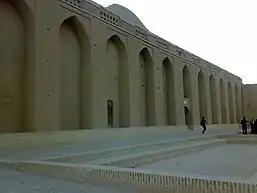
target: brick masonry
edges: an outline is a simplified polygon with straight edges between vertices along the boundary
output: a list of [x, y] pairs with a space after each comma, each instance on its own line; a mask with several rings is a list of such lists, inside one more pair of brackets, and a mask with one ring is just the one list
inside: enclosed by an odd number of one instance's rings
[[179, 176], [172, 176], [164, 174], [159, 174], [144, 172], [140, 172], [129, 169], [98, 166], [81, 166], [73, 164], [65, 164], [46, 162], [34, 161], [36, 162], [20, 162], [15, 164], [15, 168], [19, 170], [23, 170], [51, 176], [71, 180], [83, 182], [84, 181], [95, 180], [110, 183], [114, 183], [130, 185], [135, 186], [140, 186], [144, 188], [166, 189], [170, 192], [183, 193], [248, 193], [257, 193], [257, 185], [244, 182], [211, 180], [191, 178]]

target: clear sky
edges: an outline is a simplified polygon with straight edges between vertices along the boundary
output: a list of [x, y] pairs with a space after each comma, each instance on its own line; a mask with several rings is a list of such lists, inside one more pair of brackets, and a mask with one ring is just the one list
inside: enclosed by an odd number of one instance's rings
[[255, 58], [257, 50], [257, 0], [94, 0], [100, 4], [106, 6], [117, 3], [126, 7], [133, 11], [150, 31], [163, 38], [210, 62], [235, 74], [241, 77], [246, 84], [257, 83], [257, 63]]

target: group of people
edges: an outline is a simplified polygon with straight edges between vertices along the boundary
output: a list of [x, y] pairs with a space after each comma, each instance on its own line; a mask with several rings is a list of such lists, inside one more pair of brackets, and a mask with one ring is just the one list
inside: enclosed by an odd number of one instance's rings
[[[250, 121], [251, 132], [249, 133], [253, 134], [257, 134], [257, 118], [256, 120], [252, 119], [252, 121]], [[246, 117], [244, 117], [241, 121], [242, 130], [244, 135], [247, 135], [247, 123], [250, 122], [246, 120]]]
[[[246, 120], [246, 117], [243, 117], [243, 119], [241, 121], [242, 130], [244, 135], [247, 135], [247, 124], [248, 122], [250, 123], [251, 131], [250, 133], [253, 134], [257, 134], [257, 118], [256, 120], [252, 119], [253, 120], [249, 122], [249, 121]], [[202, 134], [204, 134], [205, 133], [207, 129], [206, 124], [207, 126], [207, 122], [205, 118], [206, 117], [202, 117], [200, 124], [202, 128]]]

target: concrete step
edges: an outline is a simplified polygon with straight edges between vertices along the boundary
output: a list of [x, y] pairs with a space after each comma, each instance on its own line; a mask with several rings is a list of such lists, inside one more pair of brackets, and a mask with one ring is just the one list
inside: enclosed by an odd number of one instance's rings
[[143, 152], [139, 152], [136, 154], [131, 155], [131, 154], [128, 155], [111, 158], [104, 160], [100, 160], [94, 163], [95, 164], [99, 165], [114, 166], [130, 168], [133, 168], [159, 161], [165, 159], [169, 159], [173, 157], [176, 157], [187, 154], [204, 150], [210, 148], [216, 147], [224, 144], [227, 142], [224, 140], [217, 139], [215, 140], [209, 140], [193, 143], [187, 143], [183, 145], [178, 146], [168, 147], [164, 149], [155, 150], [151, 150]]
[[144, 152], [150, 150], [150, 151], [163, 149], [164, 148], [172, 146], [178, 146], [183, 145], [186, 143], [191, 143], [205, 141], [209, 141], [216, 138], [213, 136], [209, 136], [207, 137], [196, 137], [180, 140], [176, 140], [159, 142], [142, 144], [141, 145], [129, 146], [118, 148], [106, 149], [98, 151], [87, 152], [76, 154], [72, 154], [56, 157], [46, 158], [43, 160], [48, 161], [58, 162], [75, 163], [93, 163], [99, 160], [103, 160], [108, 158], [130, 154], [135, 154], [139, 152]]

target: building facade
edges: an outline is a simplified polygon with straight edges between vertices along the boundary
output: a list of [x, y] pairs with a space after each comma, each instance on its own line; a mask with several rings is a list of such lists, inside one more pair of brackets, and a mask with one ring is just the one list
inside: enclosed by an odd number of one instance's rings
[[0, 21], [1, 25], [0, 46], [0, 132], [23, 132], [84, 129], [93, 128], [175, 125], [198, 125], [202, 116], [206, 117], [209, 124], [230, 124], [238, 122], [245, 112], [242, 80], [236, 76], [151, 33], [133, 13], [125, 8], [118, 5], [113, 5], [107, 8], [100, 6], [92, 1], [80, 0], [53, 0], [49, 1], [37, 0], [1, 0], [0, 5]]
[[257, 84], [249, 84], [245, 85], [245, 96], [246, 110], [246, 114], [248, 119], [250, 120], [254, 119], [255, 121], [257, 118], [257, 100], [256, 102], [257, 94]]

